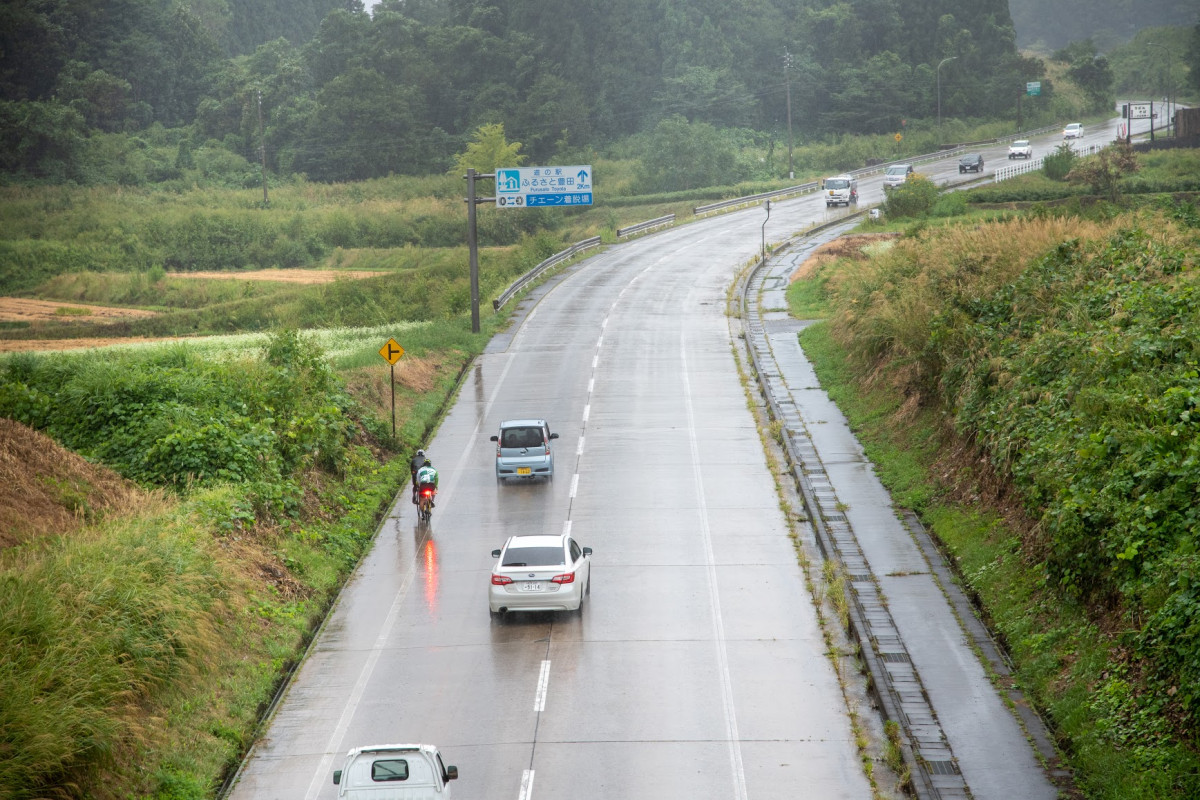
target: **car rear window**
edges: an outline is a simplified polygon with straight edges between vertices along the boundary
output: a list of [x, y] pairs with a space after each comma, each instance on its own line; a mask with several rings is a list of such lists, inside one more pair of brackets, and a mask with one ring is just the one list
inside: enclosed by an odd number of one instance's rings
[[502, 563], [503, 567], [536, 566], [557, 566], [565, 564], [564, 551], [560, 545], [551, 547], [525, 547], [509, 548], [505, 553]]
[[372, 762], [371, 769], [371, 780], [379, 782], [404, 781], [408, 779], [409, 772], [407, 759], [380, 759]]
[[537, 447], [543, 444], [543, 435], [540, 427], [516, 427], [505, 429], [501, 435], [501, 446], [507, 448]]

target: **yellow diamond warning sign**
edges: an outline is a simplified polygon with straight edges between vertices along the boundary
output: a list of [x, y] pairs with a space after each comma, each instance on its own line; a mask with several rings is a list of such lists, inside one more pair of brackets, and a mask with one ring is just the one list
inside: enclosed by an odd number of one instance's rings
[[394, 365], [404, 353], [404, 349], [391, 337], [386, 344], [379, 350], [380, 355], [391, 365]]

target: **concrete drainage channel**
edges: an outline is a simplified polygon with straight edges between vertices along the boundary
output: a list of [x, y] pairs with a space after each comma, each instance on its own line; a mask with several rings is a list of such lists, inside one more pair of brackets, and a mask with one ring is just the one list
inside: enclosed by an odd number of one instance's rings
[[[895, 721], [904, 733], [902, 747], [917, 798], [943, 800], [972, 797], [968, 786], [871, 568], [851, 527], [783, 374], [796, 375], [798, 365], [783, 363], [777, 358], [803, 358], [802, 354], [774, 353], [769, 336], [780, 333], [796, 334], [806, 325], [762, 306], [764, 293], [778, 298], [786, 287], [788, 275], [811, 249], [848, 231], [865, 211], [801, 234], [754, 268], [742, 286], [741, 299], [746, 344], [771, 414], [782, 425], [785, 450], [824, 558], [839, 563], [850, 585], [849, 610], [851, 634], [857, 641], [875, 700], [886, 720]], [[936, 548], [911, 511], [900, 515], [930, 564], [930, 568], [978, 652], [982, 653], [992, 673], [1003, 678], [1011, 674], [1008, 663], [975, 616], [968, 600], [954, 581]], [[1044, 762], [1053, 764], [1057, 759], [1043, 723], [1013, 691], [1008, 696], [1020, 713], [1021, 723]]]

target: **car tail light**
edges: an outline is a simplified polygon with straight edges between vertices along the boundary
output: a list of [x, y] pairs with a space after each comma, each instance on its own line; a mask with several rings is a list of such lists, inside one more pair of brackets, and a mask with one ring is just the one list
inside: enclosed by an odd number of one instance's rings
[[502, 586], [512, 584], [513, 580], [506, 576], [493, 574], [491, 577], [491, 584], [493, 585]]
[[558, 584], [567, 584], [575, 582], [575, 573], [567, 573], [558, 575], [552, 578], [551, 582]]

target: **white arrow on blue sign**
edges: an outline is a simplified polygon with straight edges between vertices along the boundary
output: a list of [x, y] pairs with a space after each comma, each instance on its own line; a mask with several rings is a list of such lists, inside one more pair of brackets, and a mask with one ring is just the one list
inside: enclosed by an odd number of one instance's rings
[[593, 205], [591, 165], [570, 166], [559, 166], [500, 168], [496, 169], [496, 205], [501, 208]]

